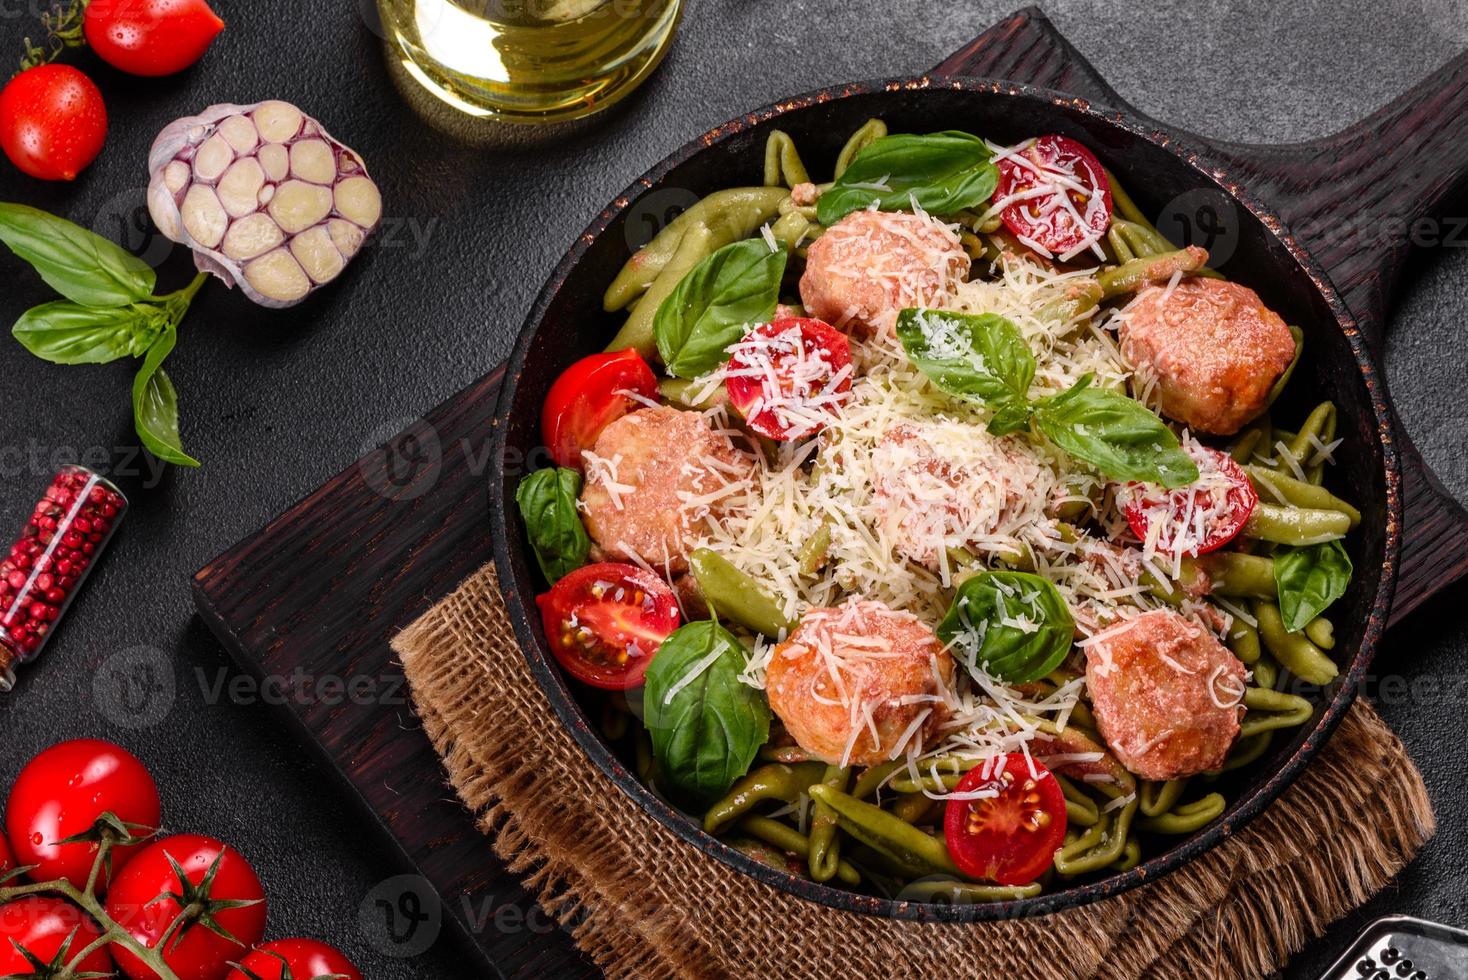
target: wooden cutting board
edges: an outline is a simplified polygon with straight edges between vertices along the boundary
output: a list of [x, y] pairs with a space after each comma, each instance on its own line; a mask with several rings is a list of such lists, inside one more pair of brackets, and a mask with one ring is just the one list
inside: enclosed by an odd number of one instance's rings
[[[211, 561], [195, 575], [194, 594], [199, 613], [246, 672], [252, 675], [369, 678], [377, 697], [353, 699], [311, 690], [282, 709], [325, 765], [374, 817], [399, 859], [441, 903], [443, 926], [459, 934], [479, 966], [507, 977], [595, 975], [567, 934], [549, 927], [515, 877], [508, 874], [445, 785], [439, 761], [413, 715], [387, 640], [491, 557], [482, 453], [488, 442], [502, 371], [496, 370], [427, 413], [420, 422], [352, 465], [259, 531]], [[1451, 128], [1468, 108], [1468, 56], [1463, 56], [1372, 117], [1334, 137], [1291, 147], [1222, 146], [1185, 134], [1185, 141], [1209, 154], [1282, 215], [1328, 272], [1379, 353], [1386, 301], [1408, 250], [1403, 239], [1310, 237], [1296, 222], [1338, 209], [1360, 215], [1363, 189], [1383, 179], [1371, 145], [1409, 145], [1433, 161], [1434, 172], [1462, 174], [1468, 166], [1468, 145]], [[932, 74], [997, 77], [1051, 88], [1135, 113], [1038, 11], [1030, 8], [991, 28], [937, 67]], [[1405, 535], [1393, 622], [1468, 571], [1468, 515], [1446, 494], [1403, 434], [1398, 436], [1404, 469]], [[406, 949], [438, 920], [408, 891], [384, 897], [382, 912]]]

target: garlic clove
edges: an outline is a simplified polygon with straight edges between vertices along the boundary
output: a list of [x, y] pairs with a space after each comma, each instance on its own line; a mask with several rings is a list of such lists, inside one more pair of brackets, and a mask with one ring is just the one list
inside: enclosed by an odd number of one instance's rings
[[265, 214], [256, 213], [233, 222], [224, 237], [221, 250], [229, 258], [242, 261], [257, 257], [283, 243], [286, 237], [274, 220]]
[[305, 298], [312, 290], [338, 277], [382, 219], [382, 196], [358, 155], [332, 137], [321, 125], [287, 102], [269, 101], [248, 105], [218, 105], [169, 125], [159, 134], [150, 153], [149, 209], [157, 226], [170, 238], [193, 248], [197, 267], [241, 288], [254, 302], [269, 306], [288, 306]]
[[195, 241], [207, 248], [214, 248], [221, 243], [229, 223], [229, 216], [214, 190], [207, 185], [196, 184], [190, 187], [181, 209], [184, 228]]
[[268, 299], [287, 304], [298, 302], [306, 296], [311, 288], [311, 283], [301, 267], [286, 249], [277, 249], [247, 263], [244, 268], [245, 279], [260, 293]]
[[337, 276], [345, 266], [345, 259], [334, 243], [326, 225], [318, 225], [292, 238], [290, 247], [292, 254], [312, 280], [319, 284], [324, 284]]
[[375, 227], [381, 216], [382, 203], [379, 191], [375, 183], [365, 176], [347, 177], [337, 184], [335, 190], [335, 205], [339, 214], [365, 228]]

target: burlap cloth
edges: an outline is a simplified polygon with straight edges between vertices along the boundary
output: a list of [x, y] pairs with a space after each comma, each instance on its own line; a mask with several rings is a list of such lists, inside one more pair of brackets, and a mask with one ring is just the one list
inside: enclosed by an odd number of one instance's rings
[[558, 720], [520, 655], [490, 568], [485, 567], [395, 639], [416, 705], [452, 784], [511, 871], [521, 874], [544, 908], [568, 925], [577, 944], [612, 977], [808, 977], [989, 976], [1051, 978], [1264, 977], [1334, 920], [1382, 888], [1434, 832], [1434, 816], [1420, 774], [1371, 706], [1359, 701], [1301, 779], [1257, 820], [1197, 861], [1153, 884], [1092, 905], [1035, 919], [972, 924], [898, 922], [821, 907], [754, 881], [692, 847], [646, 815], [589, 761]]

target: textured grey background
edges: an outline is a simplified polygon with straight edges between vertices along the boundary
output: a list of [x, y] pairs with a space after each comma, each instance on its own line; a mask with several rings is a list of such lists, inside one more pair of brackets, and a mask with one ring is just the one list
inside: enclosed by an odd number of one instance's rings
[[[219, 835], [241, 847], [268, 882], [272, 935], [319, 935], [344, 947], [375, 978], [456, 978], [468, 972], [448, 940], [424, 955], [402, 959], [357, 913], [374, 888], [394, 874], [368, 825], [326, 781], [265, 707], [208, 696], [216, 678], [232, 676], [226, 655], [191, 614], [190, 573], [412, 418], [487, 370], [503, 356], [534, 293], [560, 253], [605, 201], [678, 144], [727, 117], [787, 94], [846, 80], [922, 72], [1013, 8], [1004, 2], [696, 0], [666, 66], [628, 107], [575, 136], [535, 150], [470, 148], [439, 137], [404, 108], [355, 1], [217, 0], [229, 27], [203, 65], [178, 79], [128, 80], [80, 55], [108, 96], [114, 131], [103, 157], [74, 187], [39, 186], [0, 164], [0, 199], [31, 202], [116, 235], [142, 199], [146, 146], [166, 121], [214, 102], [280, 97], [300, 103], [364, 155], [383, 187], [399, 232], [382, 240], [337, 287], [292, 312], [266, 313], [211, 284], [185, 323], [169, 369], [181, 395], [185, 445], [207, 465], [134, 492], [134, 512], [46, 657], [0, 705], [0, 786], [38, 749], [65, 736], [105, 735], [131, 747], [159, 774], [169, 826]], [[1458, 0], [1153, 3], [1059, 0], [1044, 8], [1077, 47], [1142, 111], [1195, 132], [1232, 140], [1295, 141], [1330, 133], [1386, 102], [1468, 45], [1468, 9]], [[82, 451], [125, 456], [131, 437], [126, 365], [63, 369], [39, 363], [7, 339], [0, 346], [0, 528], [16, 528], [59, 458]], [[1387, 368], [1398, 405], [1413, 435], [1460, 499], [1468, 498], [1464, 427], [1468, 254], [1452, 248], [1416, 259], [1393, 320]], [[1289, 975], [1312, 978], [1369, 917], [1405, 910], [1468, 926], [1468, 756], [1462, 751], [1464, 698], [1403, 698], [1390, 686], [1384, 710], [1425, 771], [1441, 822], [1440, 835], [1394, 887], [1297, 958]], [[1382, 672], [1463, 682], [1468, 642], [1460, 589], [1391, 636], [1379, 660]], [[0, 322], [49, 297], [10, 256], [0, 256]], [[36, 0], [0, 1], [0, 61], [35, 27]], [[160, 720], [144, 725], [111, 684], [128, 664], [172, 683], [135, 692]], [[188, 280], [187, 257], [160, 250], [162, 283], [172, 289]], [[136, 228], [130, 243], [142, 250], [159, 246]]]

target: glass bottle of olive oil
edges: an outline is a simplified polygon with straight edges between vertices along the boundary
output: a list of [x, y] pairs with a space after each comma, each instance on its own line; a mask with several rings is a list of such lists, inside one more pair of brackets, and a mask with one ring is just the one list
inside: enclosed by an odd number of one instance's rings
[[607, 107], [632, 91], [658, 65], [673, 37], [681, 12], [682, 0], [377, 0], [390, 57], [398, 58], [405, 72], [444, 102], [470, 115], [512, 122], [552, 122], [578, 119]]

